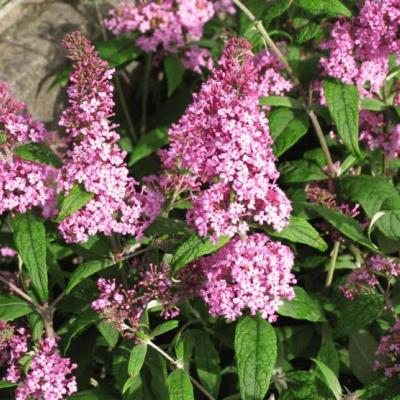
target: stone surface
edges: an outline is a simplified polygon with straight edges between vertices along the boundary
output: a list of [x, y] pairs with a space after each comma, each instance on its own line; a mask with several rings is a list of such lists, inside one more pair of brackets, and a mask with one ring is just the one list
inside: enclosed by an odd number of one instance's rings
[[[35, 117], [47, 123], [51, 128], [56, 126], [56, 121], [65, 99], [65, 94], [63, 88], [57, 87], [48, 89], [57, 74], [65, 68], [66, 63], [63, 49], [60, 45], [61, 39], [66, 33], [79, 29], [92, 38], [97, 38], [100, 34], [99, 26], [92, 0], [62, 1], [22, 0], [12, 0], [0, 9], [0, 82], [6, 82], [10, 84], [12, 94], [17, 100], [26, 102], [29, 109]], [[102, 11], [109, 7], [109, 3], [102, 5]]]

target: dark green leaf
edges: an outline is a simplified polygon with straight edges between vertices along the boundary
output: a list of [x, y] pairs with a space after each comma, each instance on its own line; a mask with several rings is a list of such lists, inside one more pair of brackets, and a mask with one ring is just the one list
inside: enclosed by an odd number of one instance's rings
[[278, 311], [279, 315], [290, 317], [295, 319], [306, 320], [314, 322], [321, 321], [325, 321], [325, 317], [322, 310], [319, 305], [317, 301], [310, 297], [305, 290], [298, 286], [294, 288], [295, 293], [295, 297], [292, 301], [284, 300]]
[[316, 359], [312, 359], [317, 365], [322, 374], [322, 375], [327, 386], [330, 389], [334, 396], [336, 400], [341, 400], [342, 396], [342, 391], [341, 386], [337, 378], [332, 370], [324, 363], [320, 360]]
[[219, 355], [213, 343], [210, 339], [208, 334], [201, 332], [202, 333], [196, 336], [195, 347], [195, 360], [197, 375], [199, 376], [201, 384], [212, 394], [217, 398], [219, 390], [221, 378], [220, 375], [221, 372]]
[[351, 153], [358, 156], [360, 153], [358, 141], [359, 121], [359, 94], [357, 89], [355, 86], [342, 83], [338, 81], [324, 81], [324, 93], [326, 97], [330, 113], [336, 125], [339, 135], [348, 149]]
[[133, 347], [131, 351], [129, 360], [128, 365], [128, 373], [130, 377], [134, 377], [138, 376], [141, 370], [144, 363], [147, 351], [147, 345], [144, 343], [140, 343]]
[[326, 242], [322, 239], [317, 230], [309, 223], [305, 219], [300, 217], [292, 216], [290, 219], [288, 227], [279, 232], [268, 229], [267, 231], [269, 235], [275, 237], [288, 240], [295, 243], [301, 243], [317, 249], [321, 251], [326, 251], [328, 246]]
[[60, 206], [60, 210], [58, 215], [55, 222], [60, 222], [81, 209], [93, 198], [94, 194], [87, 192], [81, 188], [80, 184], [75, 184], [67, 195], [63, 199]]
[[330, 327], [328, 324], [324, 324], [322, 328], [322, 341], [320, 349], [318, 355], [318, 359], [325, 363], [335, 374], [337, 377], [339, 374], [340, 363], [338, 353], [336, 349], [335, 343], [332, 338], [332, 332]]
[[74, 338], [75, 338], [89, 328], [93, 324], [97, 323], [99, 320], [99, 315], [89, 308], [88, 308], [75, 315], [71, 318], [58, 330], [58, 334], [62, 337], [62, 348], [67, 352], [69, 348]]
[[6, 381], [0, 381], [0, 389], [12, 388], [13, 387], [17, 386], [17, 384], [8, 382]]
[[28, 143], [26, 144], [20, 145], [13, 148], [13, 152], [22, 159], [45, 164], [51, 165], [55, 167], [60, 167], [62, 164], [61, 160], [58, 157], [52, 150], [45, 145], [41, 143]]
[[105, 269], [114, 265], [116, 263], [110, 259], [104, 259], [102, 260], [97, 260], [89, 261], [85, 263], [80, 265], [72, 274], [68, 283], [66, 290], [66, 294], [69, 294], [75, 286], [76, 286], [85, 279], [94, 274]]
[[360, 204], [368, 216], [371, 220], [379, 211], [385, 211], [377, 221], [376, 226], [388, 237], [395, 240], [400, 238], [400, 229], [399, 225], [400, 217], [400, 195], [392, 184], [387, 180], [383, 178], [370, 176], [355, 176], [353, 177], [343, 177], [338, 180], [340, 188], [344, 195], [352, 201]]
[[179, 326], [179, 321], [175, 320], [169, 320], [159, 325], [155, 328], [152, 331], [151, 336], [154, 337], [159, 336], [165, 333], [175, 329]]
[[171, 262], [173, 272], [176, 273], [186, 265], [202, 256], [207, 255], [217, 250], [225, 245], [230, 239], [230, 237], [221, 237], [218, 242], [214, 244], [210, 239], [202, 238], [194, 234], [179, 247], [175, 253]]
[[119, 333], [110, 323], [105, 321], [104, 319], [97, 324], [97, 327], [102, 335], [106, 340], [108, 344], [111, 348], [114, 348], [118, 342], [119, 337]]
[[13, 295], [0, 294], [0, 320], [11, 321], [23, 316], [27, 315], [34, 311], [34, 309], [32, 305], [18, 297]]
[[273, 369], [277, 358], [277, 341], [274, 329], [268, 322], [258, 317], [244, 317], [236, 324], [235, 343], [235, 354], [238, 370], [240, 391], [243, 400], [263, 400], [269, 387]]
[[364, 384], [370, 382], [374, 379], [378, 378], [380, 374], [373, 369], [374, 361], [377, 360], [376, 351], [378, 347], [378, 342], [369, 332], [362, 330], [351, 335], [349, 343], [349, 351], [351, 367], [354, 374], [358, 380]]
[[160, 218], [162, 217], [156, 219], [154, 223], [148, 228], [146, 232], [147, 234], [168, 235], [187, 235], [193, 232], [184, 221], [167, 218]]
[[283, 14], [290, 6], [292, 2], [292, 0], [273, 0], [272, 2], [268, 3], [268, 7], [263, 20], [265, 26], [268, 26], [271, 21], [276, 18]]
[[164, 63], [164, 68], [168, 84], [168, 97], [172, 95], [182, 82], [183, 77], [185, 70], [178, 57], [174, 55], [170, 55], [165, 58]]
[[309, 400], [313, 399], [324, 400], [326, 399], [321, 399], [317, 390], [317, 381], [315, 372], [311, 371], [294, 371], [287, 374], [288, 390], [285, 390], [279, 400]]
[[170, 396], [170, 400], [194, 400], [193, 388], [188, 375], [183, 369], [177, 369], [168, 376], [167, 380], [168, 388]]
[[127, 63], [138, 58], [141, 53], [139, 49], [134, 45], [134, 38], [127, 36], [118, 36], [113, 38], [112, 38], [105, 41], [96, 43], [96, 49], [98, 50], [100, 57], [108, 61], [111, 67], [117, 67]]
[[12, 219], [12, 223], [15, 243], [21, 258], [32, 281], [32, 285], [42, 301], [48, 301], [48, 284], [46, 252], [46, 231], [43, 220], [38, 217], [32, 212], [28, 212], [24, 214], [18, 214]]
[[322, 171], [320, 167], [314, 163], [304, 160], [295, 161], [287, 162], [281, 164], [280, 169], [282, 176], [283, 181], [288, 184], [292, 183], [296, 183], [309, 182], [317, 180], [324, 180], [328, 178], [326, 174]]
[[363, 232], [361, 227], [353, 218], [338, 211], [332, 209], [328, 209], [322, 206], [315, 204], [307, 204], [306, 207], [312, 210], [318, 214], [326, 220], [335, 228], [347, 237], [352, 240], [372, 250], [376, 251], [376, 249], [371, 243], [368, 238]]
[[340, 16], [351, 17], [352, 15], [351, 11], [344, 5], [342, 1], [336, 0], [323, 0], [324, 4], [324, 12], [329, 15], [334, 16]]
[[337, 305], [337, 309], [340, 313], [338, 322], [334, 330], [335, 337], [341, 337], [353, 334], [373, 322], [379, 316], [383, 309], [383, 300], [381, 296], [377, 294], [361, 295], [357, 297], [356, 301], [347, 300], [342, 298]]
[[168, 137], [167, 132], [165, 128], [157, 128], [143, 136], [135, 146], [132, 152], [129, 162], [130, 167], [143, 158], [146, 157], [155, 151], [159, 149], [168, 143]]
[[285, 108], [281, 107], [271, 112], [269, 118], [271, 133], [274, 142], [273, 147], [273, 151], [276, 157], [278, 157], [295, 144], [300, 138], [306, 134], [309, 124], [308, 115], [303, 111], [293, 110], [289, 108]]
[[321, 28], [319, 23], [316, 23], [311, 21], [307, 24], [301, 28], [299, 30], [296, 34], [296, 42], [301, 44], [306, 42], [312, 39], [319, 34], [323, 32]]

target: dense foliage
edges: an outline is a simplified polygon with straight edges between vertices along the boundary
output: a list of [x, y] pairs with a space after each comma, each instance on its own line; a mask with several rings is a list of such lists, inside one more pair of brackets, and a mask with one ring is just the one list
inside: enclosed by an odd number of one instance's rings
[[67, 85], [68, 103], [60, 116], [58, 132], [50, 132], [10, 95], [6, 82], [0, 88], [0, 397], [21, 400], [101, 399], [190, 400], [400, 399], [400, 182], [397, 174], [400, 167], [400, 0], [138, 0], [120, 4], [103, 17], [97, 2], [93, 2], [104, 39], [92, 42], [79, 31], [69, 33], [62, 42], [71, 65], [56, 78], [52, 86]]

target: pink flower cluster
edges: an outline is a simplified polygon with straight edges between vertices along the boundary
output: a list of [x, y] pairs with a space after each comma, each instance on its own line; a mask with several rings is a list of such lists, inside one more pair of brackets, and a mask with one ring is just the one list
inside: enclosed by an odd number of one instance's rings
[[[172, 292], [173, 283], [170, 277], [170, 268], [166, 264], [162, 264], [158, 267], [152, 264], [147, 269], [140, 271], [138, 279], [131, 288], [124, 288], [123, 284], [118, 284], [115, 279], [107, 280], [102, 278], [98, 280], [98, 286], [100, 293], [99, 298], [92, 303], [92, 308], [114, 325], [116, 329], [123, 331], [127, 337], [135, 337], [134, 333], [139, 327], [141, 316], [151, 301], [156, 300], [160, 302], [163, 308], [162, 315], [165, 319], [174, 318], [179, 312], [176, 304], [180, 296]], [[129, 330], [125, 330], [128, 325]]]
[[321, 59], [321, 63], [327, 75], [341, 80], [346, 83], [355, 83], [363, 95], [368, 95], [379, 92], [385, 83], [385, 79], [389, 71], [388, 56], [392, 54], [400, 55], [400, 41], [399, 37], [400, 17], [400, 4], [398, 0], [366, 0], [360, 11], [360, 15], [349, 20], [342, 18], [336, 22], [331, 33], [331, 38], [323, 44], [323, 48], [329, 51], [329, 57]]
[[24, 104], [15, 102], [10, 96], [7, 84], [0, 84], [0, 215], [7, 211], [24, 213], [35, 207], [41, 208], [45, 217], [50, 217], [54, 213], [55, 197], [55, 189], [54, 184], [55, 172], [54, 168], [47, 165], [24, 160], [13, 154], [14, 147], [29, 142], [39, 143], [47, 139], [48, 133], [42, 123], [35, 120], [26, 110]]
[[203, 281], [197, 293], [209, 306], [211, 314], [222, 316], [232, 321], [240, 317], [248, 309], [253, 316], [258, 312], [265, 318], [272, 322], [277, 320], [276, 313], [282, 303], [282, 299], [291, 300], [295, 295], [292, 286], [297, 281], [291, 271], [294, 264], [294, 256], [290, 248], [278, 242], [271, 241], [265, 234], [254, 234], [243, 239], [236, 237], [220, 250], [210, 256], [202, 258], [188, 267], [189, 275], [202, 276]]
[[16, 383], [21, 379], [22, 368], [18, 361], [28, 352], [28, 348], [30, 336], [24, 327], [17, 327], [7, 322], [0, 320], [0, 367], [6, 364], [6, 373], [4, 379], [9, 382]]
[[230, 0], [215, 1], [207, 0], [140, 0], [132, 3], [121, 2], [117, 8], [110, 11], [109, 17], [105, 22], [106, 27], [115, 34], [120, 34], [126, 32], [137, 32], [141, 35], [136, 39], [136, 44], [146, 52], [162, 51], [167, 54], [174, 54], [183, 49], [182, 63], [185, 68], [200, 72], [202, 66], [209, 69], [213, 66], [210, 52], [190, 43], [200, 40], [203, 34], [204, 25], [217, 13], [223, 12], [234, 13], [234, 8]]
[[[4, 379], [9, 382], [18, 384], [15, 395], [15, 400], [63, 400], [77, 391], [77, 386], [75, 377], [71, 375], [72, 371], [77, 368], [77, 364], [71, 364], [70, 360], [61, 356], [57, 347], [57, 339], [53, 338], [44, 338], [39, 341], [37, 350], [30, 351], [30, 336], [24, 327], [17, 327], [5, 321], [0, 321], [0, 367], [6, 364], [6, 374]], [[27, 357], [25, 365], [31, 357], [28, 371], [24, 372], [26, 367], [21, 364], [23, 357]]]
[[384, 369], [386, 377], [391, 377], [395, 374], [400, 373], [400, 320], [397, 320], [394, 325], [390, 329], [388, 335], [382, 337], [379, 344], [376, 354], [384, 356], [388, 360], [385, 362], [379, 361], [375, 361], [374, 369]]
[[278, 231], [286, 226], [291, 212], [290, 202], [275, 182], [279, 176], [271, 146], [272, 142], [269, 132], [267, 118], [259, 106], [259, 99], [261, 95], [281, 94], [291, 88], [291, 83], [285, 80], [278, 72], [280, 67], [274, 57], [263, 52], [256, 58], [251, 51], [251, 44], [243, 39], [231, 39], [228, 43], [217, 68], [213, 69], [213, 76], [204, 83], [199, 93], [194, 95], [194, 101], [188, 108], [177, 124], [173, 124], [169, 132], [170, 149], [159, 152], [166, 172], [165, 178], [172, 183], [171, 176], [176, 175], [175, 187], [182, 182], [186, 173], [192, 177], [190, 189], [196, 191], [200, 188], [202, 192], [192, 194], [192, 207], [187, 216], [190, 224], [195, 227], [202, 236], [211, 234], [213, 239], [220, 236], [247, 232], [250, 217], [260, 224], [267, 223]]
[[72, 371], [77, 368], [77, 364], [71, 364], [70, 360], [61, 356], [57, 347], [57, 341], [53, 338], [44, 338], [39, 343], [37, 352], [32, 359], [29, 371], [16, 390], [15, 400], [61, 400], [67, 398], [77, 391], [77, 387], [76, 378], [71, 375]]
[[340, 288], [345, 297], [352, 301], [357, 295], [370, 291], [379, 284], [378, 277], [382, 276], [389, 280], [395, 277], [400, 277], [400, 264], [389, 258], [376, 255], [368, 258], [365, 263], [364, 267], [356, 269], [348, 276], [346, 284]]
[[385, 121], [384, 114], [382, 113], [367, 111], [360, 111], [360, 140], [366, 143], [369, 149], [373, 150], [378, 149], [382, 149], [385, 155], [390, 159], [400, 156], [400, 125], [395, 125], [393, 129], [389, 131], [385, 128], [387, 125], [387, 121]]
[[68, 194], [74, 184], [81, 184], [86, 191], [95, 195], [83, 208], [60, 223], [59, 228], [67, 242], [85, 242], [89, 236], [100, 232], [108, 235], [112, 233], [129, 234], [138, 238], [159, 213], [162, 200], [161, 196], [144, 188], [137, 190], [137, 182], [128, 175], [128, 170], [124, 161], [126, 154], [120, 150], [117, 143], [119, 136], [115, 130], [116, 126], [109, 122], [108, 118], [113, 115], [114, 102], [112, 96], [112, 86], [110, 82], [113, 72], [105, 61], [101, 60], [91, 43], [78, 31], [67, 36], [64, 43], [70, 59], [74, 61], [74, 70], [71, 76], [71, 85], [68, 89], [69, 106], [63, 113], [60, 120], [60, 125], [65, 127], [73, 144], [71, 149], [66, 154], [66, 162], [58, 175], [58, 190]]

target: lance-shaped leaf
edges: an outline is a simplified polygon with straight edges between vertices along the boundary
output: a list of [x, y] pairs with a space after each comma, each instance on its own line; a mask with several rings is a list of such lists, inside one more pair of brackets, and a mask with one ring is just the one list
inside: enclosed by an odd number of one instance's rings
[[47, 271], [46, 248], [46, 231], [43, 220], [35, 215], [33, 212], [26, 212], [28, 213], [16, 215], [12, 220], [12, 225], [14, 233], [15, 244], [19, 254], [31, 279], [33, 287], [41, 300], [48, 301], [48, 280]]
[[237, 323], [235, 337], [235, 353], [238, 369], [240, 393], [243, 400], [263, 400], [268, 390], [273, 370], [277, 356], [277, 341], [274, 329], [268, 322], [258, 317], [245, 317]]
[[348, 85], [338, 81], [324, 81], [324, 91], [328, 104], [329, 110], [337, 128], [338, 133], [345, 145], [352, 154], [357, 155], [360, 153], [358, 141], [359, 121], [359, 94], [357, 88], [353, 85]]

